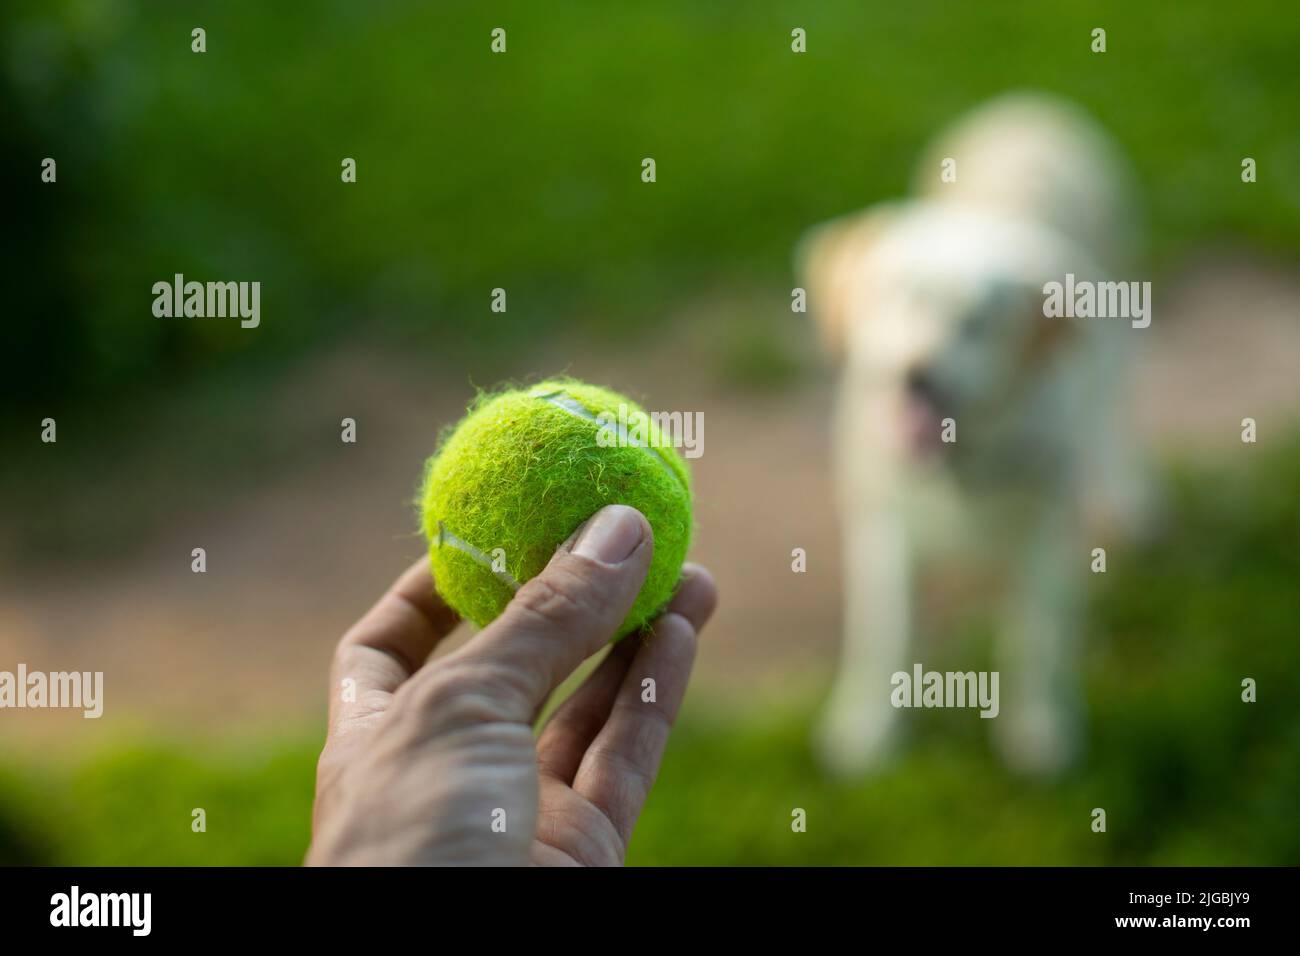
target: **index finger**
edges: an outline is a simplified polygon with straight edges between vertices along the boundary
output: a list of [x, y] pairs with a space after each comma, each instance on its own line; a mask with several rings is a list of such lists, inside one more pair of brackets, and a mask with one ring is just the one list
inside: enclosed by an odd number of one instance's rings
[[[338, 645], [334, 659], [330, 709], [331, 725], [335, 725], [351, 711], [359, 708], [374, 709], [364, 698], [373, 691], [389, 696], [422, 666], [437, 645], [458, 624], [458, 617], [437, 595], [426, 554], [409, 567], [365, 615], [345, 633]], [[342, 681], [349, 678], [355, 681], [352, 695], [339, 693]]]

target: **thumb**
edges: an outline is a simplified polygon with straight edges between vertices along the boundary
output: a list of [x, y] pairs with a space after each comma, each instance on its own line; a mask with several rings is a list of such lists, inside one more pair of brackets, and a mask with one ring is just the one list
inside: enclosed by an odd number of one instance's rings
[[653, 533], [647, 521], [637, 509], [613, 504], [598, 511], [578, 531], [573, 539], [560, 547], [545, 569], [522, 587], [501, 615], [457, 653], [485, 680], [485, 689], [514, 721], [529, 722], [552, 691], [585, 660], [612, 638], [636, 599], [648, 571], [653, 551]]

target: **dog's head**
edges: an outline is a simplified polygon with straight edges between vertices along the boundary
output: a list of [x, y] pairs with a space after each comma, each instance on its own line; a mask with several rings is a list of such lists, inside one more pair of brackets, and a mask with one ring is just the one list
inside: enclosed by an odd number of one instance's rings
[[1042, 315], [1043, 285], [1066, 276], [1096, 278], [1100, 263], [1113, 268], [1126, 261], [1137, 235], [1130, 225], [1131, 194], [1127, 170], [1103, 130], [1072, 105], [1043, 94], [1017, 93], [994, 98], [939, 134], [917, 169], [917, 199], [883, 204], [813, 229], [800, 247], [799, 257], [811, 308], [829, 348], [846, 363], [846, 387], [871, 389], [871, 400], [892, 406], [877, 410], [908, 451], [920, 455], [941, 452], [941, 419], [968, 422], [961, 440], [948, 450], [960, 457], [1003, 438], [1034, 409], [1026, 387], [1053, 366], [1080, 333], [1078, 326]]
[[813, 232], [801, 250], [812, 310], [831, 350], [843, 359], [848, 387], [864, 389], [861, 400], [888, 403], [881, 411], [893, 421], [894, 437], [907, 452], [921, 458], [942, 453], [943, 418], [972, 423], [957, 445], [978, 445], [979, 433], [995, 430], [1025, 411], [1025, 389], [1058, 359], [1077, 331], [1066, 320], [1043, 316], [1043, 285], [1069, 271], [1081, 276], [1095, 272], [1084, 252], [1051, 229], [1032, 222], [958, 204], [919, 201], [881, 206], [854, 218], [834, 222]]

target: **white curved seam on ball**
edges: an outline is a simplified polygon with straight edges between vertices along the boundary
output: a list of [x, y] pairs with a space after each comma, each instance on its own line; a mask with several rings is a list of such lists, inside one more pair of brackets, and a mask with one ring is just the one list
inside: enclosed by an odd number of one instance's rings
[[[582, 404], [564, 391], [547, 392], [535, 391], [530, 396], [544, 400], [571, 415], [580, 419], [597, 424], [602, 428], [612, 428], [614, 423], [604, 424]], [[682, 484], [681, 479], [657, 449], [647, 441], [643, 442], [634, 440], [629, 434], [625, 425], [619, 422], [616, 429], [620, 442], [630, 446], [640, 448], [650, 453], [653, 457], [678, 484]]]
[[447, 531], [443, 522], [438, 521], [438, 543], [440, 547], [445, 544], [457, 549], [471, 557], [475, 562], [489, 570], [494, 576], [513, 591], [518, 591], [522, 585], [506, 571], [497, 571], [490, 556], [472, 544]]

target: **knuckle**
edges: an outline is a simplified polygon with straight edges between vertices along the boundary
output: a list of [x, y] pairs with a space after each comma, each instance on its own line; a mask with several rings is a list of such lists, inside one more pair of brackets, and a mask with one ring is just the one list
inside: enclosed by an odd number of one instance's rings
[[350, 628], [336, 643], [332, 658], [332, 664], [336, 671], [344, 671], [346, 663], [354, 656], [356, 644], [352, 638], [353, 632]]
[[559, 563], [526, 583], [517, 593], [514, 600], [519, 612], [548, 628], [567, 628], [575, 622], [599, 610], [588, 596], [589, 590], [583, 576]]
[[542, 843], [561, 848], [578, 865], [590, 867], [622, 866], [626, 852], [626, 842], [609, 815], [594, 802], [584, 800], [561, 809], [543, 807], [538, 820], [538, 838]]
[[440, 724], [458, 726], [502, 720], [502, 709], [497, 694], [493, 693], [493, 682], [489, 675], [478, 673], [468, 665], [448, 661], [425, 676], [412, 690], [410, 702], [419, 720], [432, 720]]
[[622, 781], [624, 787], [631, 791], [635, 791], [640, 796], [647, 794], [653, 786], [655, 774], [641, 759], [604, 745], [596, 745], [589, 751], [588, 758], [606, 767], [614, 778]]
[[638, 701], [632, 702], [624, 700], [615, 703], [614, 712], [627, 716], [627, 733], [631, 752], [640, 755], [651, 755], [664, 745], [672, 729], [673, 721], [671, 717], [660, 704], [648, 704]]

